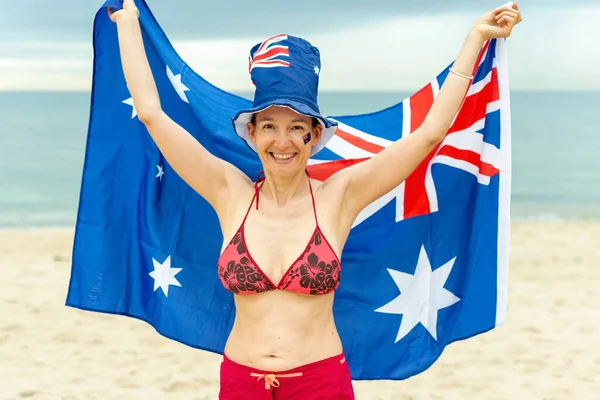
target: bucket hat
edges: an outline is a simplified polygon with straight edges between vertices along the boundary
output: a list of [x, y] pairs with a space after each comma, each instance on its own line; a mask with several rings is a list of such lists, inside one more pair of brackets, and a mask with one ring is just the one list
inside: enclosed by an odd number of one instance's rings
[[238, 112], [232, 120], [235, 131], [247, 144], [253, 151], [257, 151], [255, 144], [250, 140], [246, 124], [251, 121], [253, 114], [274, 106], [287, 107], [296, 112], [317, 119], [323, 128], [321, 140], [311, 149], [311, 157], [321, 150], [333, 136], [337, 128], [337, 123], [322, 116], [319, 109], [317, 99], [320, 72], [321, 68], [320, 53], [318, 49], [302, 38], [282, 34], [270, 38], [252, 47], [249, 58], [249, 70], [252, 82], [255, 86], [255, 93], [252, 107]]

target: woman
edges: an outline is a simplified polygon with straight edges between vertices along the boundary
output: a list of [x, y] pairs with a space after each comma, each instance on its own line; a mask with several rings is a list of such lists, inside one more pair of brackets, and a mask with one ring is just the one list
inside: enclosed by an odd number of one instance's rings
[[[336, 125], [320, 115], [316, 101], [320, 64], [319, 51], [303, 39], [282, 34], [257, 45], [251, 50], [250, 71], [256, 90], [253, 108], [239, 113], [233, 121], [235, 131], [256, 152], [265, 171], [255, 183], [234, 166], [214, 156], [163, 112], [143, 45], [137, 10], [133, 0], [125, 0], [123, 10], [108, 13], [117, 26], [124, 74], [140, 120], [145, 125], [161, 152], [179, 176], [212, 205], [218, 216], [225, 239], [218, 265], [218, 274], [224, 286], [235, 294], [236, 318], [225, 347], [221, 371], [220, 399], [354, 399], [350, 374], [334, 321], [332, 307], [335, 290], [339, 284], [341, 268], [339, 258], [354, 220], [363, 208], [401, 183], [442, 140], [459, 108], [471, 80], [471, 72], [485, 40], [509, 36], [513, 27], [522, 20], [516, 3], [486, 13], [471, 27], [453, 66], [423, 124], [415, 132], [393, 144], [369, 160], [341, 170], [322, 183], [310, 179], [306, 172], [308, 159], [325, 146], [334, 133]], [[275, 52], [284, 52], [283, 58], [268, 58]]]

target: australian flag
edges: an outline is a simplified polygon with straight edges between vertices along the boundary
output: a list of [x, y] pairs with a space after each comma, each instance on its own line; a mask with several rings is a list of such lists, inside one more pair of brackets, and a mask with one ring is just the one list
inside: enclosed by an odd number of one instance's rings
[[[485, 43], [475, 66], [473, 82], [444, 140], [402, 184], [367, 207], [355, 221], [343, 253], [341, 283], [335, 295], [334, 314], [353, 379], [404, 379], [424, 371], [434, 363], [448, 344], [488, 331], [504, 322], [507, 298], [511, 158], [509, 92], [505, 40], [493, 40]], [[170, 168], [138, 118], [123, 75], [116, 30], [104, 7], [96, 15], [94, 26], [94, 70], [90, 117], [73, 252], [73, 261], [66, 305], [86, 310], [125, 315], [149, 322], [161, 335], [199, 349], [221, 354], [235, 315], [232, 294], [224, 289], [217, 277], [217, 263], [223, 239], [215, 211]], [[231, 120], [238, 111], [252, 106], [250, 101], [217, 88], [198, 75], [178, 56], [144, 1], [137, 1], [145, 46], [165, 112], [188, 131], [210, 152], [233, 164], [253, 179], [261, 169], [260, 160], [233, 131]], [[414, 132], [422, 123], [449, 71], [445, 69], [417, 92], [397, 104], [374, 113], [332, 117], [340, 125], [333, 139], [309, 161], [309, 176], [322, 181], [341, 168], [364, 161], [397, 140]], [[265, 53], [256, 52], [254, 63], [274, 62], [285, 63], [285, 52], [275, 40]], [[269, 51], [278, 55], [270, 59]]]

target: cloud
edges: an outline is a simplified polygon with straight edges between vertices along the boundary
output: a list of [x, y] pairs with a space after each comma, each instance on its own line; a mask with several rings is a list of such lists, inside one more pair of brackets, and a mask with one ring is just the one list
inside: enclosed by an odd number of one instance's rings
[[89, 91], [92, 82], [90, 74], [84, 69], [79, 69], [75, 72], [69, 69], [64, 69], [56, 68], [45, 70], [41, 73], [31, 71], [3, 70], [0, 73], [0, 91], [20, 92], [31, 91], [43, 91], [58, 92], [67, 91], [71, 92], [78, 91]]
[[91, 46], [84, 42], [45, 42], [33, 41], [16, 43], [0, 42], [0, 91], [27, 91], [31, 90], [56, 91], [89, 91], [91, 87], [92, 64], [93, 54]]
[[600, 37], [600, 4], [584, 8], [569, 9], [565, 11], [553, 10], [544, 10], [527, 17], [527, 23], [523, 23], [510, 44], [509, 63], [511, 67], [511, 85], [520, 89], [579, 90], [600, 90], [600, 53], [597, 42]]
[[[248, 36], [269, 36], [280, 32], [309, 34], [317, 32], [331, 32], [347, 26], [359, 27], [375, 23], [382, 18], [394, 17], [409, 18], [415, 16], [432, 16], [448, 13], [466, 13], [470, 15], [478, 15], [501, 4], [505, 0], [462, 0], [458, 1], [438, 0], [343, 0], [304, 0], [300, 3], [295, 1], [267, 0], [249, 1], [245, 0], [209, 1], [187, 0], [146, 0], [157, 19], [173, 39], [186, 40], [225, 38], [238, 38]], [[0, 16], [0, 41], [17, 40], [30, 41], [42, 38], [56, 40], [81, 41], [90, 40], [93, 18], [105, 0], [70, 0], [62, 7], [54, 0], [21, 0], [11, 2], [10, 7], [3, 7]], [[565, 1], [560, 0], [543, 0], [543, 9], [564, 8]], [[597, 0], [569, 0], [569, 8], [579, 7], [597, 3]], [[522, 9], [542, 9], [536, 0], [522, 0]]]
[[[395, 16], [380, 19], [363, 27], [350, 26], [333, 32], [313, 32], [302, 35], [320, 48], [322, 56], [321, 90], [379, 90], [412, 91], [426, 83], [455, 57], [474, 18], [470, 15], [455, 13], [432, 16], [415, 16], [409, 19]], [[595, 38], [600, 37], [600, 5], [564, 10], [552, 8], [526, 14], [524, 23], [517, 27], [508, 44], [511, 85], [512, 89], [583, 90], [600, 90], [600, 54], [596, 50]], [[33, 41], [20, 48], [18, 57], [14, 55], [15, 46], [0, 43], [0, 89], [90, 90], [91, 81], [92, 46], [85, 42], [74, 43]], [[258, 34], [241, 38], [194, 40], [173, 40], [174, 47], [188, 64], [203, 77], [217, 86], [230, 91], [253, 91], [247, 72], [247, 54], [251, 46], [266, 37]]]
[[[389, 18], [361, 28], [352, 27], [332, 33], [316, 33], [303, 36], [320, 48], [322, 56], [321, 90], [381, 90], [404, 91], [418, 89], [454, 59], [472, 22], [472, 17], [464, 15], [438, 15], [434, 16], [416, 16], [409, 19]], [[600, 37], [600, 25], [594, 22], [600, 20], [600, 6], [566, 10], [550, 9], [527, 15], [525, 21], [516, 28], [508, 42], [508, 50], [512, 88], [523, 90], [600, 90], [600, 53], [596, 51], [595, 38]], [[218, 86], [231, 90], [252, 90], [246, 71], [246, 55], [250, 47], [263, 38], [257, 37], [238, 40], [176, 41], [175, 46], [182, 57], [202, 76]]]

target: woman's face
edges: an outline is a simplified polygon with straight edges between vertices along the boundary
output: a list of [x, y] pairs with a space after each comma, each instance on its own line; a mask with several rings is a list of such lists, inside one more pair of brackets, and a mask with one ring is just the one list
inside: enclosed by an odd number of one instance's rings
[[312, 148], [321, 138], [322, 126], [318, 124], [313, 127], [313, 118], [298, 113], [286, 107], [273, 106], [256, 114], [255, 124], [249, 123], [248, 127], [249, 137], [256, 146], [257, 152], [265, 170], [286, 175], [291, 175], [300, 169], [303, 171], [306, 167]]

